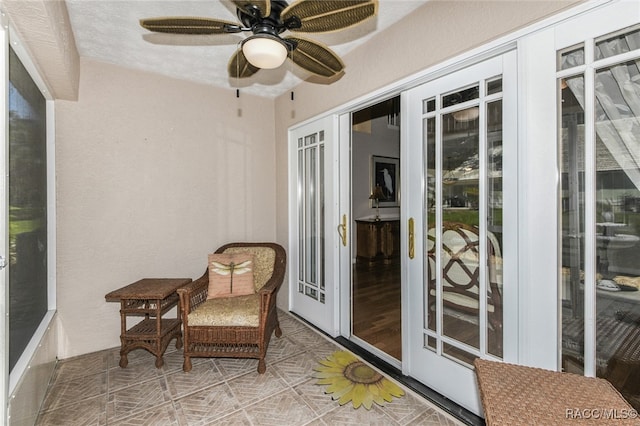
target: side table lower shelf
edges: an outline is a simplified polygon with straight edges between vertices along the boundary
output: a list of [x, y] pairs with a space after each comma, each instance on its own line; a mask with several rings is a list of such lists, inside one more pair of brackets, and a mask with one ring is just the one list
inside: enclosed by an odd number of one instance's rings
[[120, 367], [125, 368], [128, 363], [127, 354], [132, 350], [138, 348], [142, 348], [147, 350], [156, 356], [155, 367], [160, 368], [164, 364], [163, 359], [163, 355], [170, 341], [175, 337], [176, 339], [176, 348], [180, 349], [182, 346], [182, 340], [181, 323], [180, 319], [161, 319], [160, 335], [157, 329], [157, 319], [153, 318], [143, 320], [128, 330], [121, 338]]
[[[176, 290], [190, 282], [191, 278], [145, 278], [109, 293], [104, 297], [108, 301], [120, 301], [121, 334], [120, 367], [125, 368], [128, 364], [127, 354], [132, 350], [138, 348], [144, 349], [156, 356], [155, 367], [160, 368], [164, 364], [163, 355], [170, 341], [176, 337], [176, 348], [182, 348], [181, 311], [178, 296]], [[142, 321], [127, 330], [127, 319], [131, 317], [143, 317]], [[176, 317], [171, 319], [162, 317], [175, 307], [176, 309]]]

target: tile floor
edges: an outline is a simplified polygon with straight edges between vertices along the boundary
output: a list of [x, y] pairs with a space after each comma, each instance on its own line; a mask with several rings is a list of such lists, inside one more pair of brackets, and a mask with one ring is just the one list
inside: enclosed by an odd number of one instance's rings
[[182, 352], [171, 343], [164, 358], [166, 364], [158, 370], [154, 365], [154, 357], [146, 351], [138, 349], [129, 354], [129, 365], [126, 369], [119, 368], [119, 347], [60, 361], [56, 368], [36, 425], [269, 425], [457, 425], [462, 424], [406, 388], [406, 395], [382, 407], [375, 406], [369, 411], [363, 408], [355, 410], [351, 405], [341, 406], [324, 392], [324, 386], [316, 385], [311, 372], [319, 360], [343, 348], [282, 310], [279, 315], [283, 335], [280, 339], [272, 337], [267, 357], [267, 372], [263, 375], [257, 375], [257, 360], [193, 358], [193, 370], [187, 374], [182, 371]]

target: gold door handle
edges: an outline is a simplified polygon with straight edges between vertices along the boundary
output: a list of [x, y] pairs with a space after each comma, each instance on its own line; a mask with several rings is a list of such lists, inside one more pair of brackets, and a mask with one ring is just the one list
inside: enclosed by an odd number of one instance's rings
[[415, 255], [415, 246], [414, 225], [414, 220], [413, 218], [409, 218], [408, 223], [408, 255], [410, 259], [413, 259]]
[[342, 222], [337, 228], [342, 241], [343, 246], [347, 246], [347, 218], [345, 213], [342, 217]]

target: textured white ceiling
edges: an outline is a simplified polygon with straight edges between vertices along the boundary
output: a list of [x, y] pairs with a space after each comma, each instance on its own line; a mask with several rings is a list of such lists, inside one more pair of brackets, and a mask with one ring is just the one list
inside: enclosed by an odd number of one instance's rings
[[[68, 11], [78, 50], [81, 56], [104, 62], [225, 88], [241, 88], [245, 92], [267, 97], [275, 97], [295, 86], [309, 75], [289, 61], [276, 70], [262, 70], [250, 78], [238, 80], [229, 78], [227, 72], [227, 63], [246, 34], [202, 35], [180, 35], [152, 33], [139, 26], [139, 19], [170, 16], [197, 16], [236, 21], [235, 7], [229, 0], [66, 0]], [[345, 72], [349, 73], [349, 61], [343, 57], [349, 51], [402, 18], [423, 4], [427, 0], [379, 0], [379, 11], [378, 16], [346, 30], [324, 34], [300, 34], [304, 37], [325, 43], [346, 62]]]

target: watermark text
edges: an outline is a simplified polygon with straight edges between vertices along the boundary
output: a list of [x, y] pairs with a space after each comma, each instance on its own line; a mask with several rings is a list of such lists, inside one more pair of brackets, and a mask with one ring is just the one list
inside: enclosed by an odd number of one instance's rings
[[565, 419], [597, 419], [614, 420], [635, 419], [639, 417], [637, 410], [631, 409], [597, 408], [565, 408]]

